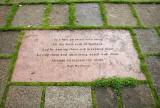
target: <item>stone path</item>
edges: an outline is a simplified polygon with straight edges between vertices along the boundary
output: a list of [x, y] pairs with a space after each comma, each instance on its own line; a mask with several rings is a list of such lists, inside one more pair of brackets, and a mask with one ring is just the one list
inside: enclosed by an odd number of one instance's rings
[[160, 0], [77, 0], [0, 0], [0, 108], [142, 108], [147, 107], [160, 108]]

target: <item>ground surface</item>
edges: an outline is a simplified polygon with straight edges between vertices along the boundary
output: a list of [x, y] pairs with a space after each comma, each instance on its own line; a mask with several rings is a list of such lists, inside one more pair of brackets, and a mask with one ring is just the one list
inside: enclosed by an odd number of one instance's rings
[[[160, 0], [0, 0], [0, 108], [93, 108], [151, 108], [149, 107], [160, 108]], [[41, 82], [37, 82], [30, 79], [26, 82], [17, 82], [13, 81], [14, 72], [16, 61], [18, 57], [18, 53], [26, 30], [56, 30], [60, 31], [65, 30], [78, 30], [80, 29], [88, 29], [86, 30], [94, 29], [98, 30], [100, 29], [107, 30], [109, 29], [119, 31], [124, 30], [129, 32], [140, 61], [141, 72], [144, 74], [146, 80], [132, 79], [135, 77], [127, 78], [123, 78], [115, 77], [107, 79], [102, 79], [90, 82]], [[36, 73], [32, 72], [30, 73], [33, 75]], [[121, 32], [118, 33], [122, 35]]]

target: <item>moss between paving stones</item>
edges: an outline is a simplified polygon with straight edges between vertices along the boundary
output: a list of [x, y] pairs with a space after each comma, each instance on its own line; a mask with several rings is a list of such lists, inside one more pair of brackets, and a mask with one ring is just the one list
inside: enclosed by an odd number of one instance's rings
[[134, 16], [136, 17], [138, 25], [141, 26], [142, 26], [142, 24], [138, 15], [134, 6], [132, 5], [134, 4], [130, 4], [131, 9]]
[[12, 55], [0, 55], [0, 59], [7, 59], [12, 58]]
[[[0, 108], [4, 108], [5, 103], [9, 87], [10, 86], [43, 86], [42, 92], [41, 103], [41, 108], [44, 108], [46, 86], [91, 86], [92, 99], [93, 103], [93, 108], [97, 108], [96, 97], [95, 91], [95, 87], [106, 87], [110, 86], [115, 88], [115, 91], [117, 95], [117, 99], [119, 104], [119, 108], [123, 108], [123, 104], [121, 94], [121, 89], [125, 86], [136, 86], [139, 84], [148, 83], [150, 86], [157, 107], [159, 107], [160, 103], [150, 75], [148, 71], [148, 67], [145, 61], [145, 57], [148, 56], [160, 56], [160, 52], [158, 53], [151, 53], [143, 54], [139, 45], [133, 29], [144, 28], [142, 29], [147, 29], [151, 28], [156, 29], [159, 35], [160, 35], [160, 25], [158, 26], [143, 26], [135, 9], [133, 5], [133, 4], [140, 3], [153, 4], [151, 3], [160, 4], [160, 1], [133, 1], [113, 0], [63, 0], [49, 1], [35, 2], [37, 1], [31, 2], [10, 2], [10, 0], [6, 0], [4, 3], [0, 3], [0, 5], [12, 5], [12, 9], [7, 21], [6, 25], [4, 27], [0, 27], [0, 31], [15, 30], [22, 30], [20, 34], [19, 40], [17, 44], [17, 47], [13, 55], [0, 55], [0, 59], [5, 58], [12, 58], [12, 61], [8, 78], [8, 82], [6, 87], [4, 93], [1, 104], [0, 103]], [[38, 82], [11, 82], [12, 73], [14, 68], [14, 64], [15, 64], [17, 58], [20, 45], [24, 34], [24, 30], [38, 30], [36, 29], [43, 30], [62, 30], [67, 29], [71, 30], [78, 29], [124, 29], [129, 30], [132, 36], [133, 42], [136, 49], [138, 53], [140, 61], [141, 61], [141, 68], [144, 73], [146, 76], [147, 80], [138, 80], [131, 78], [120, 78], [116, 77], [108, 79], [98, 79], [94, 81], [90, 82]], [[45, 11], [45, 16], [43, 24], [43, 26], [35, 27], [15, 27], [11, 26], [11, 23], [18, 8], [18, 5], [22, 4], [20, 5], [31, 4], [47, 4], [47, 7]], [[104, 3], [122, 3], [129, 4], [132, 10], [133, 15], [137, 18], [138, 26], [112, 26], [108, 25], [108, 22], [105, 10]], [[90, 3], [90, 2], [94, 3], [96, 2], [100, 4], [101, 14], [102, 16], [104, 21], [104, 25], [98, 26], [75, 25], [76, 20], [75, 11], [75, 3]], [[64, 3], [70, 4], [70, 20], [68, 25], [60, 26], [51, 26], [48, 24], [49, 18], [49, 14], [51, 10], [52, 4], [66, 4]]]
[[44, 28], [45, 26], [49, 26], [50, 14], [50, 13], [52, 9], [52, 4], [48, 4], [46, 7], [45, 12], [45, 17], [43, 23]]
[[42, 90], [42, 94], [41, 99], [40, 108], [44, 108], [45, 100], [46, 87], [47, 86], [43, 86]]
[[12, 7], [11, 11], [9, 15], [5, 26], [6, 28], [10, 26], [15, 14], [18, 9], [18, 4], [14, 4]]
[[103, 19], [104, 25], [108, 25], [108, 19], [106, 15], [106, 12], [104, 2], [100, 2], [100, 5], [101, 15]]
[[140, 47], [138, 43], [138, 41], [135, 35], [135, 33], [133, 29], [130, 29], [130, 33], [131, 33], [134, 44], [135, 47], [138, 53], [140, 59], [141, 65], [141, 69], [144, 73], [147, 79], [147, 80], [152, 92], [156, 105], [158, 108], [160, 106], [160, 102], [159, 101], [158, 96], [155, 89], [151, 76], [149, 73], [148, 66], [145, 61], [145, 56], [142, 52]]
[[74, 3], [71, 3], [70, 6], [70, 14], [69, 21], [69, 25], [74, 26], [76, 21], [76, 14], [75, 16], [76, 7]]

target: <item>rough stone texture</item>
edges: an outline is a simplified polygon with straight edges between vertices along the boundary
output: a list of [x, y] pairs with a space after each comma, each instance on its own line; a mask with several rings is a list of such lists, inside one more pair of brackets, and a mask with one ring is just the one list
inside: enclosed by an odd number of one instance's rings
[[10, 86], [6, 102], [5, 107], [6, 108], [40, 108], [41, 97], [42, 91], [42, 87], [28, 86]]
[[98, 108], [118, 108], [118, 103], [116, 98], [116, 94], [115, 94], [113, 89], [111, 88], [106, 88], [108, 89], [104, 88], [96, 88], [96, 96], [97, 100]]
[[0, 26], [4, 26], [6, 23], [6, 21], [10, 12], [11, 8], [11, 6], [0, 6]]
[[69, 23], [69, 16], [70, 14], [69, 9], [69, 5], [53, 5], [52, 12], [50, 14], [50, 24], [53, 25], [65, 25]]
[[10, 65], [10, 61], [12, 60], [8, 59], [0, 59], [0, 104], [2, 99], [2, 98], [6, 84], [7, 82]]
[[0, 0], [0, 2], [4, 2], [6, 0]]
[[135, 17], [133, 15], [130, 7], [128, 6], [130, 5], [124, 4], [117, 4], [107, 3], [105, 4], [106, 8], [106, 14], [108, 18], [108, 21], [110, 25], [128, 25], [133, 26], [137, 25], [137, 21]]
[[13, 21], [12, 20], [12, 25], [15, 26], [29, 26], [27, 25], [36, 26], [40, 26], [43, 22], [45, 14], [44, 12], [45, 10], [45, 5], [24, 5], [20, 7], [19, 7], [18, 11], [17, 11]]
[[135, 5], [134, 5], [139, 16], [143, 25], [160, 25], [160, 10], [159, 12], [160, 8], [160, 6], [158, 3], [157, 5], [153, 4], [143, 4], [139, 5], [141, 4], [137, 4]]
[[159, 98], [160, 100], [160, 57], [158, 56], [149, 56], [151, 57], [146, 57], [146, 61], [149, 67], [149, 71], [151, 75], [152, 79], [154, 83], [155, 88], [157, 92]]
[[140, 65], [140, 60], [138, 59], [138, 55], [134, 47], [129, 31], [125, 30], [98, 30], [91, 30], [59, 30], [29, 30], [25, 32], [19, 52], [19, 56], [16, 62], [15, 67], [13, 74], [12, 81], [25, 81], [34, 82], [38, 81], [47, 82], [59, 82], [82, 81], [90, 81], [94, 80], [98, 78], [108, 78], [116, 76], [121, 77], [130, 77], [135, 78], [140, 80], [144, 80], [145, 78], [144, 74], [141, 72]]
[[148, 85], [142, 84], [144, 85], [138, 85], [138, 86], [134, 88], [128, 87], [124, 87], [126, 88], [122, 89], [122, 97], [124, 105], [125, 108], [132, 108], [147, 107], [154, 106], [155, 102], [154, 104], [154, 99], [153, 99], [151, 91]]
[[144, 53], [151, 52], [159, 52], [160, 50], [160, 36], [158, 36], [157, 31], [154, 29], [135, 29], [135, 32], [139, 43], [141, 48]]
[[56, 1], [54, 0], [9, 0], [12, 2], [24, 2], [37, 1]]
[[45, 104], [45, 108], [92, 108], [92, 104], [91, 91], [90, 87], [80, 87], [76, 86], [68, 87], [59, 87], [53, 86], [55, 87], [47, 87], [46, 91]]
[[14, 50], [15, 50], [19, 35], [19, 32], [17, 31], [7, 31], [5, 32], [0, 32], [0, 46], [2, 46], [4, 47], [0, 47], [0, 54], [13, 54]]
[[98, 3], [78, 3], [80, 4], [76, 4], [76, 10], [77, 24], [82, 25], [103, 25], [102, 16], [101, 18], [100, 8]]

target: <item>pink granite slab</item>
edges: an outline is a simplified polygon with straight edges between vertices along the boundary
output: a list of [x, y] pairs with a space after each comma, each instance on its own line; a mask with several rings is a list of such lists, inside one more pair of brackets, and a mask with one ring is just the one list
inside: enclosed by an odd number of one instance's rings
[[94, 80], [98, 78], [108, 78], [116, 76], [119, 77], [130, 77], [135, 78], [139, 80], [145, 80], [145, 77], [140, 68], [140, 60], [138, 59], [138, 55], [134, 47], [129, 31], [125, 30], [72, 30], [74, 31], [66, 30], [29, 30], [25, 32], [19, 52], [17, 62], [16, 60], [15, 68], [13, 74], [12, 81], [37, 82], [59, 82], [82, 81], [90, 81]]

